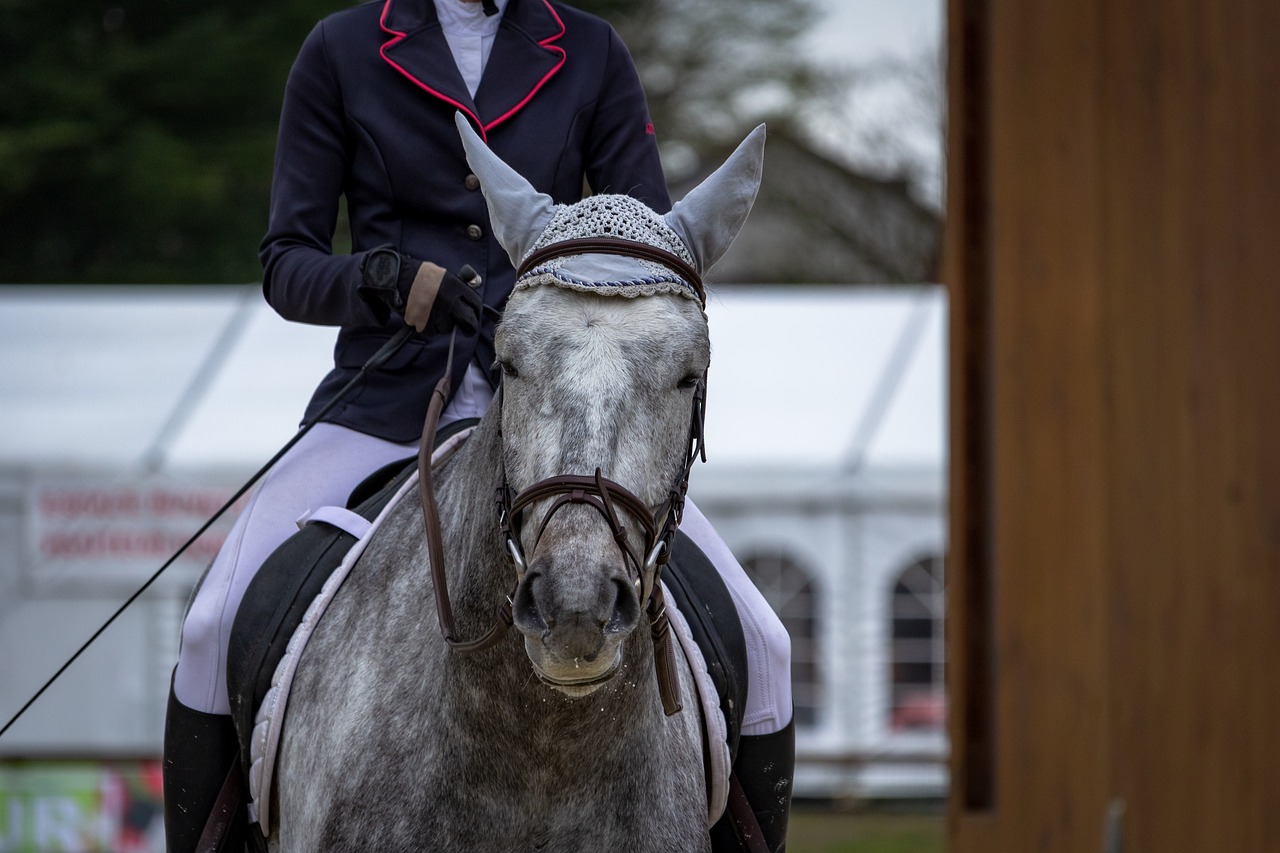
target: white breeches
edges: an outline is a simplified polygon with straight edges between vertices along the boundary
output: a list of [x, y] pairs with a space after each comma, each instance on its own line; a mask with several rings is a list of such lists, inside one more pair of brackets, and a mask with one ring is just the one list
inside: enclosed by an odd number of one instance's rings
[[[344, 506], [351, 491], [368, 475], [387, 464], [417, 454], [417, 445], [388, 442], [338, 425], [320, 423], [298, 442], [263, 479], [236, 523], [194, 597], [184, 623], [179, 658], [174, 677], [174, 691], [180, 703], [207, 713], [230, 713], [226, 685], [226, 660], [229, 636], [237, 608], [252, 577], [270, 554], [298, 529], [295, 522], [308, 511], [327, 505]], [[784, 728], [791, 718], [790, 641], [782, 624], [708, 521], [692, 502], [688, 502], [681, 527], [703, 550], [725, 580], [738, 609], [746, 640], [750, 677], [742, 732], [745, 736], [767, 734]]]
[[265, 476], [234, 525], [191, 602], [184, 624], [174, 683], [175, 696], [183, 705], [208, 713], [230, 714], [226, 683], [227, 650], [232, 623], [247, 586], [269, 555], [298, 529], [296, 521], [308, 511], [323, 506], [345, 506], [350, 493], [371, 473], [390, 463], [416, 455], [417, 444], [397, 444], [333, 424], [319, 423], [292, 448]]

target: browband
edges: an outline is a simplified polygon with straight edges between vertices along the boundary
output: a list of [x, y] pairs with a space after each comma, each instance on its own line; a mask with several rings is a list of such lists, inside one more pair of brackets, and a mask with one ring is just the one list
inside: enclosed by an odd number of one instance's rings
[[663, 265], [679, 275], [695, 292], [704, 308], [706, 303], [705, 289], [700, 274], [687, 262], [675, 254], [650, 244], [619, 238], [598, 236], [571, 239], [555, 242], [535, 251], [524, 260], [517, 271], [517, 279], [548, 260], [567, 256], [587, 254], [611, 254], [643, 259]]

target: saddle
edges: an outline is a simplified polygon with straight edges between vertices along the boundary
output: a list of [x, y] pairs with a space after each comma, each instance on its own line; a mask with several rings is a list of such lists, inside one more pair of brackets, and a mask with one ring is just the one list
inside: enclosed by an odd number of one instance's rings
[[[246, 766], [256, 713], [270, 690], [273, 674], [303, 617], [327, 581], [363, 533], [351, 520], [327, 514], [321, 517], [314, 516], [270, 555], [250, 582], [234, 620], [228, 648], [228, 685], [230, 706]], [[390, 464], [371, 475], [353, 493], [346, 506], [356, 517], [370, 523], [381, 512], [415, 469], [416, 457]]]
[[[240, 743], [242, 779], [251, 779], [254, 737], [262, 738], [260, 709], [278, 693], [278, 670], [304, 618], [337, 570], [377, 519], [416, 472], [416, 458], [410, 458], [376, 471], [353, 492], [345, 509], [330, 507], [312, 514], [303, 526], [268, 558], [250, 583], [234, 621], [228, 652], [228, 687], [231, 710]], [[715, 785], [727, 782], [713, 779], [712, 748], [722, 754], [727, 746], [730, 767], [736, 758], [748, 681], [746, 646], [736, 608], [721, 576], [694, 542], [679, 531], [673, 545], [673, 557], [661, 576], [678, 616], [678, 630], [686, 628], [705, 664], [705, 675], [714, 687], [724, 725], [722, 729], [707, 720], [707, 729], [723, 736], [725, 745], [703, 744], [709, 798]], [[266, 849], [261, 827], [255, 823], [251, 837], [257, 849]], [[710, 710], [704, 698], [703, 717]], [[438, 447], [446, 437], [443, 433], [437, 440]]]

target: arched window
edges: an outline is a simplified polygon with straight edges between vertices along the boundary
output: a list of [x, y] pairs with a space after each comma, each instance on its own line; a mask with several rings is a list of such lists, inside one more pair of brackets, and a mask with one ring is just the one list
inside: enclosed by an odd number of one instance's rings
[[802, 727], [813, 726], [818, 722], [822, 685], [817, 645], [819, 633], [816, 592], [812, 578], [806, 571], [779, 550], [752, 554], [741, 561], [749, 576], [780, 618], [790, 636], [792, 657], [791, 666], [795, 725]]
[[942, 559], [934, 554], [909, 565], [898, 577], [891, 595], [891, 657], [890, 728], [896, 731], [941, 729], [945, 727], [944, 652], [944, 592]]

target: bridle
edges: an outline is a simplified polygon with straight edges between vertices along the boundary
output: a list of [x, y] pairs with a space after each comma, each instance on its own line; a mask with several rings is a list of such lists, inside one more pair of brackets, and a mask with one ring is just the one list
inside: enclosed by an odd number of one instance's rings
[[[682, 519], [690, 472], [695, 460], [705, 459], [703, 439], [705, 408], [704, 385], [700, 380], [695, 389], [689, 436], [689, 449], [676, 484], [670, 490], [666, 501], [657, 512], [619, 483], [604, 477], [599, 467], [592, 476], [574, 475], [556, 475], [536, 482], [514, 495], [502, 472], [496, 492], [499, 519], [508, 558], [517, 572], [517, 585], [528, 570], [520, 542], [524, 510], [542, 499], [554, 498], [534, 539], [535, 547], [555, 513], [566, 505], [583, 504], [594, 508], [606, 522], [619, 549], [631, 567], [639, 599], [645, 606], [655, 650], [655, 662], [664, 709], [668, 715], [680, 711], [679, 691], [664, 597], [660, 583], [661, 573], [670, 558], [674, 536]], [[641, 525], [645, 535], [643, 563], [632, 547], [626, 530], [616, 511], [619, 506]]]
[[[691, 468], [698, 459], [705, 461], [704, 431], [705, 411], [705, 383], [701, 379], [695, 387], [689, 431], [688, 451], [676, 482], [669, 490], [667, 499], [656, 512], [624, 486], [605, 477], [599, 467], [593, 475], [561, 474], [542, 479], [516, 493], [511, 489], [503, 466], [496, 489], [497, 514], [505, 552], [516, 574], [516, 584], [498, 608], [493, 626], [476, 640], [464, 641], [458, 638], [447, 587], [443, 541], [431, 475], [431, 448], [439, 417], [449, 397], [453, 344], [451, 339], [447, 368], [432, 394], [419, 453], [419, 484], [438, 620], [444, 640], [453, 649], [466, 652], [483, 650], [496, 644], [513, 624], [513, 596], [528, 567], [520, 541], [526, 510], [538, 501], [553, 498], [534, 539], [535, 547], [555, 513], [566, 506], [582, 504], [595, 509], [604, 520], [629, 567], [649, 620], [660, 696], [667, 716], [682, 710], [670, 630], [660, 576], [670, 558], [674, 536], [682, 518]], [[560, 241], [531, 254], [520, 267], [516, 277], [554, 257], [590, 253], [622, 254], [663, 263], [687, 281], [705, 306], [705, 293], [700, 276], [687, 262], [673, 254], [648, 244], [603, 237]], [[643, 547], [635, 550], [618, 512], [619, 508], [634, 519], [644, 531]]]
[[557, 258], [585, 254], [603, 254], [618, 255], [655, 262], [667, 267], [678, 274], [695, 292], [704, 308], [706, 303], [705, 288], [700, 275], [694, 267], [677, 255], [653, 245], [621, 238], [596, 236], [557, 241], [532, 252], [521, 264], [517, 272], [517, 280], [540, 265]]

